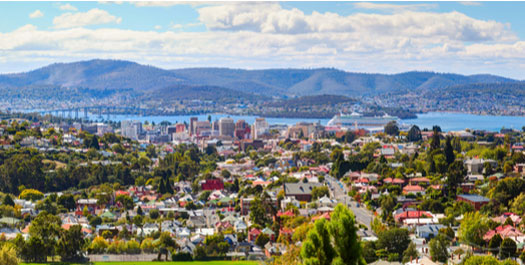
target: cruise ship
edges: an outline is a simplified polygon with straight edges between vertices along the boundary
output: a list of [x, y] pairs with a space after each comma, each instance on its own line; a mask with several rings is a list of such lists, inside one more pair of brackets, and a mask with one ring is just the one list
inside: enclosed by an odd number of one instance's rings
[[337, 127], [345, 129], [355, 130], [362, 129], [366, 130], [370, 132], [378, 132], [383, 131], [385, 125], [392, 121], [396, 121], [400, 126], [399, 118], [397, 117], [386, 114], [382, 116], [365, 116], [359, 113], [354, 112], [350, 114], [338, 114], [333, 117], [327, 124], [328, 126], [333, 127]]

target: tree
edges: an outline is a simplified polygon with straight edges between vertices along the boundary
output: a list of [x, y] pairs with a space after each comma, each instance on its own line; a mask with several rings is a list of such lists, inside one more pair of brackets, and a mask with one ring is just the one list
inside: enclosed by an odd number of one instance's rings
[[150, 218], [155, 220], [159, 218], [160, 214], [158, 209], [154, 209], [150, 210], [149, 214]]
[[412, 242], [411, 242], [408, 247], [403, 253], [402, 263], [404, 264], [410, 262], [412, 258], [416, 258], [419, 257], [420, 254], [417, 249], [415, 244]]
[[263, 227], [267, 226], [265, 225], [270, 222], [267, 212], [260, 197], [256, 196], [252, 202], [250, 208], [250, 220], [254, 223], [262, 227]]
[[499, 255], [500, 259], [503, 259], [512, 258], [516, 256], [517, 246], [515, 241], [510, 238], [505, 238], [501, 244], [500, 249]]
[[14, 247], [8, 244], [3, 244], [1, 248], [0, 249], [0, 264], [5, 265], [17, 265], [20, 263], [19, 262], [16, 251]]
[[430, 253], [431, 256], [433, 261], [437, 261], [445, 263], [447, 260], [449, 255], [448, 252], [447, 247], [448, 249], [449, 242], [445, 237], [443, 234], [438, 234], [435, 238], [431, 239], [429, 243]]
[[41, 192], [37, 190], [33, 189], [25, 189], [20, 193], [19, 198], [21, 199], [35, 201], [42, 199], [44, 196], [45, 195]]
[[331, 265], [333, 260], [335, 256], [335, 251], [332, 245], [329, 233], [327, 228], [328, 222], [323, 218], [316, 221], [312, 230], [308, 234], [306, 239], [303, 243], [300, 254], [303, 264], [308, 265]]
[[385, 221], [390, 216], [396, 205], [396, 204], [392, 196], [388, 195], [383, 197], [380, 202], [381, 202], [380, 207], [381, 205], [382, 215], [382, 220]]
[[45, 211], [41, 211], [37, 216], [31, 223], [29, 230], [30, 242], [32, 238], [37, 239], [41, 242], [42, 248], [38, 253], [37, 260], [41, 261], [45, 261], [48, 256], [53, 256], [55, 252], [56, 240], [60, 235], [61, 227], [61, 219], [57, 216], [50, 214]]
[[81, 261], [83, 257], [82, 252], [86, 244], [85, 240], [84, 240], [80, 225], [71, 226], [69, 230], [65, 230], [61, 232], [61, 236], [57, 243], [57, 254], [61, 256], [62, 261], [70, 262], [71, 261]]
[[515, 197], [511, 204], [511, 211], [519, 215], [521, 215], [525, 213], [525, 192], [521, 192], [516, 198]]
[[399, 128], [396, 121], [390, 121], [385, 125], [384, 130], [385, 133], [391, 136], [397, 136], [399, 133]]
[[316, 221], [313, 228], [309, 231], [307, 236], [303, 243], [300, 253], [303, 264], [328, 265], [335, 264], [340, 265], [344, 264], [359, 265], [366, 264], [362, 254], [361, 246], [356, 233], [357, 229], [353, 213], [341, 204], [338, 204], [334, 210], [330, 223], [323, 218]]
[[65, 209], [72, 210], [76, 208], [76, 203], [74, 198], [73, 195], [69, 194], [65, 194], [61, 196], [60, 196], [57, 201], [57, 204], [65, 208]]
[[133, 199], [128, 195], [121, 194], [116, 197], [115, 201], [120, 203], [122, 207], [123, 207], [127, 210], [133, 209], [134, 205]]
[[260, 247], [263, 248], [270, 240], [270, 239], [266, 234], [262, 233], [260, 233], [257, 237], [255, 241], [255, 244]]
[[321, 187], [314, 187], [311, 192], [312, 196], [312, 199], [315, 200], [324, 196], [328, 196], [329, 195], [329, 191], [328, 187], [324, 186], [319, 186]]
[[483, 237], [489, 229], [488, 222], [488, 218], [479, 212], [466, 212], [464, 216], [459, 228], [458, 233], [459, 240], [463, 243], [475, 247], [479, 247], [485, 244]]
[[328, 225], [328, 230], [333, 239], [334, 245], [334, 249], [336, 253], [336, 257], [333, 264], [349, 264], [351, 265], [366, 264], [366, 263], [362, 256], [362, 251], [357, 232], [358, 228], [357, 228], [354, 215], [349, 209], [341, 204], [338, 204], [335, 208], [333, 213], [332, 213], [330, 222]]
[[376, 254], [376, 246], [374, 241], [364, 241], [366, 242], [362, 242], [362, 250], [363, 256], [365, 260], [367, 263], [368, 264], [375, 262], [378, 258]]
[[430, 151], [432, 151], [436, 150], [440, 148], [440, 129], [439, 131], [436, 127], [436, 125], [433, 130], [432, 139], [431, 137], [430, 146]]
[[407, 249], [409, 244], [410, 244], [411, 240], [409, 236], [409, 232], [407, 229], [397, 228], [393, 228], [383, 232], [379, 234], [377, 243], [379, 249], [385, 249], [387, 253], [397, 253], [399, 258], [402, 259], [403, 252]]
[[464, 265], [500, 265], [500, 263], [495, 257], [491, 256], [486, 256], [488, 255], [482, 256], [477, 255], [475, 256], [471, 256], [465, 260]]
[[459, 161], [455, 161], [448, 167], [447, 176], [447, 187], [449, 194], [449, 196], [454, 195], [456, 190], [459, 186], [465, 179], [466, 173], [467, 175], [467, 170], [464, 166], [463, 162], [458, 160]]
[[407, 137], [408, 141], [413, 142], [420, 141], [422, 138], [421, 131], [419, 127], [415, 125], [413, 125], [408, 132]]
[[444, 152], [446, 159], [447, 165], [450, 165], [455, 159], [454, 149], [453, 149], [451, 141], [453, 139], [449, 136], [447, 136], [446, 139], [445, 147], [444, 148]]
[[9, 194], [6, 194], [3, 199], [2, 204], [3, 205], [8, 205], [14, 207], [15, 205], [14, 201], [13, 200]]
[[499, 250], [503, 240], [499, 234], [495, 234], [491, 239], [488, 246], [490, 252], [495, 256], [499, 254]]

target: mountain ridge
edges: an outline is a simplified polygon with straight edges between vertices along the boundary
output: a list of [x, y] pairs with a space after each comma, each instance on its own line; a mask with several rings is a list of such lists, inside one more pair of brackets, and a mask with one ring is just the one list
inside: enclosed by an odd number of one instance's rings
[[108, 60], [95, 59], [70, 63], [55, 63], [26, 72], [0, 75], [0, 86], [12, 88], [43, 85], [48, 86], [73, 87], [80, 87], [98, 90], [126, 90], [144, 93], [159, 91], [163, 88], [177, 85], [190, 87], [209, 86], [242, 92], [248, 94], [264, 95], [282, 98], [327, 94], [354, 97], [361, 97], [434, 90], [473, 84], [485, 83], [489, 84], [516, 83], [522, 81], [489, 74], [462, 75], [451, 73], [441, 73], [425, 71], [412, 71], [393, 74], [367, 73], [349, 72], [333, 68], [317, 68], [309, 69], [287, 68], [279, 68], [256, 70], [210, 67], [184, 68], [168, 70], [149, 65], [143, 65], [135, 62], [122, 60]]

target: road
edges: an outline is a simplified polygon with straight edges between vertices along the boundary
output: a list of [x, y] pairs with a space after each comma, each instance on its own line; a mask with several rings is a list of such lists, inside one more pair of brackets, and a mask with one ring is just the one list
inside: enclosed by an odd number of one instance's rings
[[353, 199], [347, 195], [348, 193], [345, 185], [336, 179], [330, 176], [326, 176], [325, 179], [329, 187], [332, 197], [340, 203], [347, 205], [349, 209], [351, 209], [355, 216], [357, 221], [358, 222], [365, 225], [371, 231], [371, 224], [374, 217], [373, 213], [368, 210], [364, 207], [356, 207], [357, 203]]

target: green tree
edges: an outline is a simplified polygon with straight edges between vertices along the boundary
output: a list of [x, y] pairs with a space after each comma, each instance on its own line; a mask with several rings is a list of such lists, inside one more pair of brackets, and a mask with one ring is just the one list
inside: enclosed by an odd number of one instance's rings
[[415, 244], [412, 242], [411, 242], [408, 247], [403, 253], [402, 263], [404, 264], [410, 262], [412, 258], [416, 258], [419, 257], [420, 254], [417, 249]]
[[430, 143], [430, 151], [434, 151], [435, 150], [440, 149], [440, 129], [439, 131], [436, 127], [436, 125], [433, 130], [433, 134]]
[[467, 169], [464, 166], [463, 162], [459, 160], [452, 162], [448, 168], [447, 175], [447, 187], [449, 195], [450, 196], [454, 196], [455, 194], [456, 189], [458, 188], [460, 184], [464, 182], [467, 173]]
[[444, 152], [446, 159], [447, 165], [450, 165], [455, 159], [454, 149], [453, 149], [451, 141], [452, 141], [452, 137], [448, 136], [446, 138], [445, 148], [444, 146]]
[[349, 209], [341, 204], [338, 204], [335, 208], [333, 213], [332, 213], [330, 222], [328, 225], [328, 230], [331, 235], [336, 256], [332, 264], [344, 264], [359, 265], [366, 264], [362, 256], [362, 251], [357, 232], [358, 228], [357, 228], [354, 215]]
[[448, 250], [449, 241], [447, 240], [443, 234], [438, 234], [435, 238], [431, 239], [429, 243], [430, 254], [432, 258], [433, 261], [437, 261], [445, 263], [447, 260], [449, 255]]
[[419, 127], [415, 125], [413, 125], [408, 132], [407, 137], [408, 141], [413, 142], [420, 141], [422, 138], [421, 131]]
[[154, 220], [158, 219], [160, 215], [159, 212], [159, 210], [157, 209], [152, 209], [151, 211], [150, 209], [149, 216], [150, 218]]
[[263, 248], [270, 240], [270, 239], [266, 234], [262, 233], [260, 233], [257, 237], [255, 241], [255, 244], [260, 247]]
[[499, 234], [495, 234], [491, 239], [489, 242], [488, 247], [490, 252], [495, 256], [499, 254], [499, 250], [503, 240]]
[[499, 255], [500, 259], [514, 258], [516, 256], [517, 246], [515, 241], [509, 238], [505, 238], [501, 244], [500, 249]]
[[0, 249], [0, 264], [5, 265], [17, 265], [20, 263], [19, 262], [16, 251], [14, 247], [8, 244], [3, 244]]
[[511, 204], [511, 211], [519, 215], [521, 215], [525, 213], [525, 192], [521, 192], [517, 197], [515, 197]]
[[391, 121], [385, 125], [384, 130], [385, 133], [391, 136], [397, 136], [399, 133], [399, 128], [396, 121]]
[[115, 201], [120, 203], [122, 206], [123, 207], [127, 210], [133, 209], [134, 205], [133, 199], [128, 195], [121, 194], [116, 197]]
[[41, 243], [42, 247], [43, 246], [36, 259], [40, 261], [45, 261], [48, 256], [53, 256], [55, 253], [56, 239], [60, 236], [61, 228], [61, 219], [57, 216], [50, 214], [45, 211], [39, 213], [35, 219], [31, 223], [29, 230], [30, 242], [31, 238], [38, 239]]
[[331, 243], [330, 235], [327, 228], [328, 222], [323, 218], [316, 221], [313, 228], [308, 234], [306, 239], [303, 243], [300, 254], [303, 264], [308, 265], [331, 265], [336, 253]]
[[479, 212], [468, 212], [464, 214], [458, 233], [459, 240], [463, 243], [474, 247], [478, 247], [483, 246], [485, 242], [483, 239], [483, 237], [489, 229], [488, 222], [488, 218], [484, 215]]
[[60, 238], [57, 243], [57, 249], [56, 247], [57, 254], [61, 256], [62, 261], [70, 262], [73, 261], [81, 261], [83, 257], [82, 251], [86, 245], [80, 225], [71, 226], [69, 230], [65, 230], [61, 232]]
[[321, 187], [314, 187], [311, 192], [312, 196], [312, 199], [315, 200], [324, 196], [328, 196], [329, 195], [329, 191], [328, 187], [324, 186], [319, 186]]
[[362, 242], [362, 248], [363, 256], [367, 264], [369, 264], [375, 262], [378, 258], [376, 254], [376, 249], [375, 242], [373, 241], [364, 241], [366, 242]]
[[14, 207], [15, 205], [14, 201], [13, 200], [9, 194], [6, 194], [3, 199], [2, 204], [2, 205], [6, 205]]
[[409, 236], [409, 232], [407, 229], [399, 228], [394, 228], [384, 231], [378, 235], [378, 239], [377, 243], [379, 249], [385, 249], [387, 253], [396, 253], [401, 260], [402, 258], [402, 254], [408, 247], [411, 241]]
[[70, 211], [75, 209], [76, 207], [76, 203], [74, 198], [72, 194], [64, 194], [57, 199], [57, 204], [65, 208], [66, 209], [70, 210]]
[[380, 204], [382, 212], [382, 220], [385, 221], [392, 213], [396, 204], [392, 196], [388, 195], [389, 196], [385, 196], [381, 199]]
[[260, 197], [256, 196], [252, 202], [250, 206], [250, 220], [254, 223], [262, 227], [265, 227], [270, 221], [268, 214], [262, 201]]
[[25, 189], [20, 193], [19, 198], [21, 199], [35, 201], [42, 199], [44, 196], [45, 195], [41, 192], [37, 190], [33, 189]]
[[477, 255], [475, 256], [471, 256], [465, 260], [464, 265], [500, 265], [500, 263], [495, 257], [491, 256], [481, 256]]

